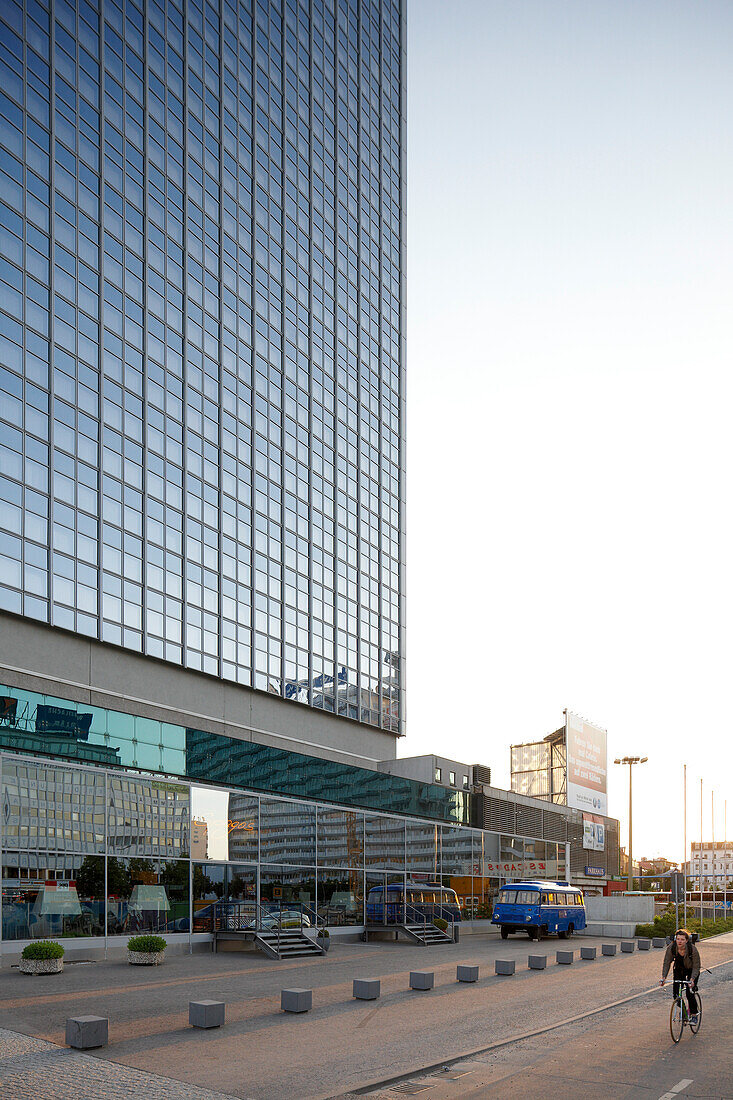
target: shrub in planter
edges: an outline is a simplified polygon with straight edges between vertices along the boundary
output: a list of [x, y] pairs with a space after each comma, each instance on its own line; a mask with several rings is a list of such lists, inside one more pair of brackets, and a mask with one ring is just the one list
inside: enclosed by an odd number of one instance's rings
[[444, 932], [448, 929], [448, 924], [447, 920], [437, 917], [439, 918], [434, 918], [432, 922], [434, 926]]
[[330, 949], [330, 932], [325, 928], [318, 929], [316, 938], [320, 946], [325, 953]]
[[158, 965], [163, 962], [165, 949], [168, 944], [164, 938], [156, 935], [142, 935], [131, 938], [128, 942], [128, 951], [127, 956], [129, 964], [138, 965]]
[[41, 940], [27, 945], [22, 951], [20, 965], [21, 972], [29, 974], [38, 974], [59, 973], [63, 971], [63, 963], [64, 947], [55, 941]]

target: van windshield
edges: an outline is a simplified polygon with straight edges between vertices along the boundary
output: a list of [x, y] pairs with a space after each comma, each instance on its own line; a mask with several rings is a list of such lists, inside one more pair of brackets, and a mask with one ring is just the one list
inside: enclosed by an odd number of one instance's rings
[[506, 889], [506, 888], [501, 891], [499, 898], [499, 903], [534, 905], [538, 904], [539, 898], [538, 892], [534, 890], [528, 890]]

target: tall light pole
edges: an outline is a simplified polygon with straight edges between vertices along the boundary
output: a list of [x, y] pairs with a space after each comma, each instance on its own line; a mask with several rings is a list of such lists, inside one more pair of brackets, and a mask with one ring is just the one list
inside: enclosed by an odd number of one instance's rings
[[624, 764], [629, 766], [629, 863], [627, 889], [633, 891], [633, 863], [632, 840], [633, 835], [632, 818], [632, 765], [648, 762], [648, 757], [638, 757], [624, 756], [626, 757], [614, 759], [614, 764]]

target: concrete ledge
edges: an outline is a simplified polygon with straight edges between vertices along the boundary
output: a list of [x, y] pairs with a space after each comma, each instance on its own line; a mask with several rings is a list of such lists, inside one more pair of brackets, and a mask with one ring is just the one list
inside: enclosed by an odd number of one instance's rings
[[286, 989], [281, 991], [281, 1010], [286, 1012], [299, 1013], [309, 1011], [312, 1007], [312, 990], [295, 988], [296, 989]]
[[559, 965], [569, 965], [573, 963], [574, 959], [574, 951], [558, 950], [556, 953], [556, 963]]
[[667, 944], [666, 938], [660, 937], [654, 937], [652, 940], [652, 944], [654, 948], [666, 948]]
[[546, 968], [547, 962], [547, 955], [530, 955], [528, 958], [528, 968], [540, 970]]
[[373, 979], [369, 980], [363, 979], [353, 979], [353, 997], [357, 999], [366, 1000], [373, 1000], [380, 998], [381, 986], [380, 979]]
[[189, 1023], [192, 1027], [204, 1029], [220, 1027], [225, 1023], [225, 1003], [213, 1000], [189, 1001]]
[[634, 941], [622, 941], [620, 947], [621, 945], [621, 953], [634, 953], [636, 945]]
[[651, 940], [647, 938], [641, 938], [637, 940], [638, 950], [643, 951], [647, 951], [651, 949]]
[[581, 960], [595, 960], [596, 956], [597, 950], [595, 946], [591, 947], [580, 947], [580, 956]]
[[426, 972], [418, 971], [416, 972], [410, 972], [409, 984], [411, 989], [420, 990], [431, 990], [434, 986], [434, 972]]
[[576, 931], [576, 935], [583, 935], [597, 937], [601, 938], [605, 937], [614, 938], [632, 938], [635, 934], [637, 922], [601, 921], [591, 921], [586, 924], [586, 929]]
[[515, 959], [495, 959], [495, 974], [509, 976], [515, 973]]
[[108, 1044], [108, 1019], [91, 1015], [66, 1019], [65, 1041], [67, 1046], [80, 1050], [99, 1048]]
[[602, 956], [615, 956], [617, 952], [617, 945], [613, 944], [604, 943], [602, 946]]
[[478, 981], [479, 975], [479, 965], [458, 965], [456, 975], [457, 981], [472, 983]]

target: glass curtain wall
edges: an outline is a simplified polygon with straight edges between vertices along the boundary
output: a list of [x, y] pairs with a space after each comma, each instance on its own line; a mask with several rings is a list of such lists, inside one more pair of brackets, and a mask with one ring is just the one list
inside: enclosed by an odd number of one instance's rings
[[240, 928], [245, 908], [254, 921], [257, 903], [267, 912], [284, 909], [336, 927], [363, 924], [369, 888], [394, 883], [439, 883], [456, 891], [465, 918], [486, 915], [500, 884], [519, 877], [562, 878], [565, 852], [562, 844], [257, 794], [250, 792], [201, 787], [129, 774], [2, 755], [0, 786], [2, 833], [2, 936], [12, 941], [42, 937], [121, 936], [136, 932], [193, 933], [213, 931], [217, 902], [229, 903], [218, 911], [219, 920], [236, 919]]

